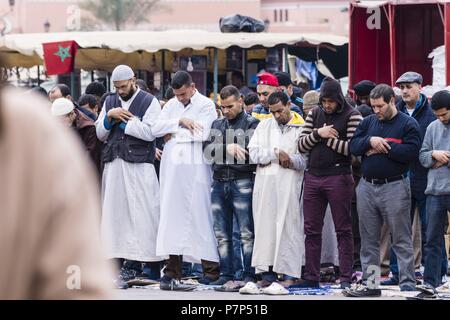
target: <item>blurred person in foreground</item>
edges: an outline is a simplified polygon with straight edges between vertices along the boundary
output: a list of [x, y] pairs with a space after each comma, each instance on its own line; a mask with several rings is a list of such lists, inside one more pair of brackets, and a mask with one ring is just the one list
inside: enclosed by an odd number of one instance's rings
[[99, 245], [99, 196], [93, 168], [83, 153], [80, 143], [72, 133], [51, 117], [44, 99], [23, 99], [22, 92], [11, 89], [1, 89], [0, 116], [0, 206], [0, 232], [2, 241], [0, 241], [0, 299], [102, 299], [111, 298], [109, 290], [109, 281], [111, 270]]

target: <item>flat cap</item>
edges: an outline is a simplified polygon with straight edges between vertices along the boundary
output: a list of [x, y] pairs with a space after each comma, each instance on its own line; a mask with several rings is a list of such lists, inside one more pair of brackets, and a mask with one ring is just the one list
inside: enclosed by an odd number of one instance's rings
[[415, 83], [422, 84], [423, 80], [423, 76], [418, 73], [412, 71], [408, 71], [410, 72], [407, 72], [402, 75], [397, 79], [396, 84], [407, 83]]

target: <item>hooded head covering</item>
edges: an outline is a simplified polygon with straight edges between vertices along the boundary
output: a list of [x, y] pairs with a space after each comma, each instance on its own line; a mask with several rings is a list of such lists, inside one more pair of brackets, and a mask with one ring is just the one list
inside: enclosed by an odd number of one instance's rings
[[111, 79], [113, 82], [120, 81], [124, 81], [132, 79], [134, 77], [134, 73], [132, 69], [129, 66], [125, 65], [119, 65], [114, 69], [112, 74]]
[[345, 99], [339, 82], [336, 80], [329, 77], [326, 77], [323, 81], [320, 89], [320, 93], [319, 102], [321, 106], [323, 98], [328, 98], [333, 100], [337, 102], [339, 106], [338, 107], [336, 111], [339, 112], [343, 110], [344, 106], [348, 105], [348, 103]]

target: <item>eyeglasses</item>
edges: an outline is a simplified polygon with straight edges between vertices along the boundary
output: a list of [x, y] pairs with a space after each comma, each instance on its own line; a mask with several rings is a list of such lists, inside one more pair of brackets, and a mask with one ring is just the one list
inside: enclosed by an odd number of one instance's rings
[[262, 96], [266, 97], [270, 95], [270, 92], [260, 92], [262, 93], [258, 92], [258, 94], [257, 92], [258, 96]]

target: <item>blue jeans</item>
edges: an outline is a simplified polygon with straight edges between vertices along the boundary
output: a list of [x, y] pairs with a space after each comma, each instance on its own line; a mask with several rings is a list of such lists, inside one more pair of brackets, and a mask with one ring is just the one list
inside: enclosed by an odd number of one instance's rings
[[442, 269], [442, 246], [445, 245], [442, 238], [445, 233], [445, 226], [448, 218], [447, 213], [450, 209], [450, 195], [442, 195], [440, 196], [428, 195], [427, 202], [427, 233], [425, 249], [426, 258], [425, 261], [424, 282], [433, 286], [433, 287], [437, 287], [441, 285]]
[[233, 246], [233, 260], [234, 278], [237, 280], [243, 280], [243, 264], [242, 249], [242, 245], [240, 239], [240, 234], [239, 227], [238, 225], [236, 215], [233, 221], [233, 234], [232, 238]]
[[[425, 245], [426, 241], [427, 219], [427, 210], [426, 205], [427, 201], [427, 197], [424, 192], [416, 191], [412, 191], [411, 206], [411, 223], [413, 223], [416, 208], [418, 208], [420, 221], [421, 221], [421, 247], [422, 257], [421, 261], [422, 265], [425, 265]], [[399, 274], [398, 267], [397, 258], [394, 252], [391, 247], [390, 254], [390, 267], [393, 277], [394, 278], [398, 279]], [[442, 257], [443, 257], [441, 266], [442, 270], [442, 276], [447, 273], [448, 264], [447, 259], [447, 255], [445, 251], [445, 240], [444, 236], [442, 236], [442, 241], [444, 242], [444, 246], [442, 252]]]
[[182, 262], [182, 277], [202, 277], [203, 275], [203, 269], [201, 264], [185, 262]]
[[221, 277], [230, 279], [234, 279], [235, 273], [233, 266], [233, 258], [234, 254], [233, 245], [233, 217], [235, 217], [238, 225], [242, 249], [244, 272], [243, 277], [255, 278], [255, 272], [251, 265], [252, 256], [254, 241], [254, 226], [252, 212], [252, 198], [254, 178], [225, 181], [214, 180], [211, 193], [212, 210], [213, 214], [215, 235], [218, 242], [218, 248], [220, 260], [220, 265]]

